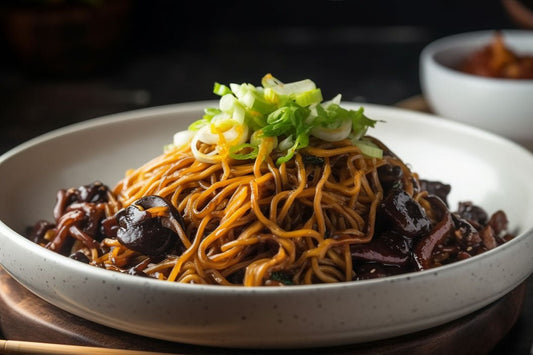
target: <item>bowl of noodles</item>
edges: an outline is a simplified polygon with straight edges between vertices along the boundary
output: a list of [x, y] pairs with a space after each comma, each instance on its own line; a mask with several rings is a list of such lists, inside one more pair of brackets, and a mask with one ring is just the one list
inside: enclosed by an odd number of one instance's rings
[[33, 293], [64, 310], [97, 323], [136, 334], [166, 340], [201, 345], [246, 348], [313, 347], [358, 343], [388, 338], [435, 327], [475, 311], [495, 301], [523, 282], [533, 272], [533, 155], [521, 147], [491, 133], [425, 114], [383, 106], [343, 102], [339, 95], [327, 101], [311, 79], [286, 84], [267, 74], [258, 87], [250, 84], [214, 84], [219, 100], [156, 107], [103, 117], [56, 130], [18, 146], [0, 158], [2, 204], [0, 210], [1, 267]]

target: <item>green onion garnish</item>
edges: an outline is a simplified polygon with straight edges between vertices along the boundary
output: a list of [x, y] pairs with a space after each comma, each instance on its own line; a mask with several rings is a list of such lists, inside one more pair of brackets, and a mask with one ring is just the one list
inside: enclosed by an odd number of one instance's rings
[[[281, 154], [276, 163], [282, 164], [292, 159], [296, 151], [309, 145], [310, 135], [326, 141], [339, 141], [348, 138], [368, 156], [374, 158], [382, 157], [382, 150], [370, 142], [361, 140], [369, 127], [374, 127], [376, 121], [365, 116], [363, 108], [356, 110], [347, 109], [340, 106], [341, 96], [337, 95], [331, 101], [323, 102], [322, 92], [313, 81], [307, 79], [290, 83], [284, 83], [267, 73], [262, 80], [262, 86], [257, 87], [249, 83], [225, 85], [215, 82], [213, 92], [221, 97], [218, 108], [207, 108], [203, 117], [189, 126], [189, 131], [199, 132], [196, 141], [206, 139], [205, 143], [218, 142], [220, 134], [230, 137], [233, 145], [218, 151], [229, 151], [230, 158], [239, 159], [253, 159], [257, 157], [261, 137], [275, 137], [269, 141], [269, 152], [276, 148]], [[202, 128], [208, 125], [219, 127], [218, 133], [211, 133]], [[223, 129], [225, 120], [231, 123], [227, 126], [236, 128], [230, 132]], [[235, 132], [242, 132], [242, 136], [235, 137]], [[203, 160], [211, 160], [202, 155]], [[236, 129], [240, 124], [243, 129]], [[220, 144], [229, 140], [225, 139]]]

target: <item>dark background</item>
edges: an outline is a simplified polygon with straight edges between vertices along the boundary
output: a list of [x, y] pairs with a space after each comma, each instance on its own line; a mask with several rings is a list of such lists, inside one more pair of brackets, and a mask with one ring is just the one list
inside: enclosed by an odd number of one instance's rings
[[[520, 28], [498, 0], [478, 0], [304, 1], [165, 1], [89, 0], [82, 1], [6, 0], [0, 6], [1, 33], [0, 52], [0, 154], [26, 140], [53, 129], [98, 116], [145, 107], [216, 98], [211, 92], [213, 82], [250, 82], [259, 86], [261, 77], [269, 72], [283, 81], [311, 78], [322, 88], [325, 99], [342, 92], [344, 100], [391, 105], [421, 93], [418, 78], [418, 57], [422, 48], [432, 40], [446, 35], [474, 30]], [[530, 292], [524, 314], [508, 337], [495, 349], [494, 354], [528, 354], [533, 341], [532, 297]]]
[[[474, 30], [516, 27], [498, 1], [465, 0], [439, 1], [414, 0], [338, 1], [202, 1], [56, 0], [56, 5], [42, 6], [43, 0], [6, 0], [0, 6], [3, 26], [0, 62], [0, 150], [5, 150], [27, 139], [60, 126], [106, 114], [143, 107], [215, 98], [211, 93], [213, 82], [251, 82], [258, 85], [262, 76], [269, 72], [283, 81], [311, 78], [321, 87], [326, 98], [342, 93], [344, 99], [390, 105], [419, 93], [418, 72], [418, 56], [421, 49], [433, 39], [449, 34]], [[71, 15], [77, 3], [92, 2], [86, 15]], [[33, 11], [35, 18], [28, 18]]]

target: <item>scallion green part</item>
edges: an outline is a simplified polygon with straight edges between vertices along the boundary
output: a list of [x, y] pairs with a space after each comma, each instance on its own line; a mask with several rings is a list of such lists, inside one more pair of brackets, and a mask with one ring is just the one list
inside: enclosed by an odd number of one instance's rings
[[248, 83], [226, 85], [214, 82], [213, 92], [220, 97], [219, 108], [205, 108], [204, 116], [190, 125], [188, 129], [195, 132], [209, 124], [216, 124], [222, 128], [225, 120], [232, 121], [232, 126], [244, 124], [246, 136], [241, 136], [236, 144], [230, 147], [229, 154], [232, 158], [241, 160], [257, 158], [259, 143], [251, 144], [252, 136], [256, 140], [259, 130], [262, 137], [276, 137], [269, 144], [269, 152], [277, 149], [279, 157], [275, 163], [282, 164], [292, 159], [297, 150], [308, 147], [311, 135], [326, 141], [337, 141], [349, 138], [366, 155], [373, 158], [382, 158], [382, 150], [370, 142], [362, 140], [368, 129], [374, 127], [377, 121], [366, 116], [362, 107], [356, 110], [344, 108], [340, 105], [341, 99], [340, 94], [328, 101], [323, 101], [322, 91], [309, 79], [288, 83], [284, 83], [267, 73], [262, 80], [262, 86], [257, 87]]
[[382, 149], [377, 146], [373, 143], [367, 140], [354, 140], [353, 142], [355, 146], [356, 146], [360, 149], [363, 154], [369, 157], [373, 158], [382, 159], [383, 155], [383, 153]]
[[227, 94], [231, 94], [232, 92], [230, 88], [228, 86], [215, 82], [214, 84], [213, 93], [219, 96], [223, 96]]
[[[234, 159], [241, 160], [255, 159], [257, 157], [258, 153], [258, 147], [257, 145], [253, 145], [249, 143], [245, 143], [237, 146], [234, 146], [230, 148], [230, 157]], [[241, 152], [244, 151], [246, 152]]]

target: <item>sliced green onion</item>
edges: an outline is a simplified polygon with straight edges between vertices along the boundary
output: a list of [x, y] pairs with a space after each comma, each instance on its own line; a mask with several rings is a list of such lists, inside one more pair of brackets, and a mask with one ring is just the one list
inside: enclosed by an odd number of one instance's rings
[[213, 118], [214, 117], [222, 112], [219, 108], [214, 108], [210, 107], [212, 108], [205, 108], [203, 118], [196, 121], [192, 123], [188, 126], [188, 129], [192, 131], [197, 131], [204, 126], [210, 123]]
[[238, 101], [236, 97], [233, 94], [229, 93], [222, 96], [219, 101], [219, 107], [221, 111], [230, 113], [233, 112], [234, 107]]
[[242, 103], [251, 110], [256, 111], [262, 114], [266, 114], [272, 111], [275, 107], [274, 105], [269, 103], [259, 96], [257, 92], [250, 90], [238, 101], [242, 102]]
[[242, 124], [243, 123], [245, 122], [246, 116], [246, 111], [241, 105], [237, 103], [234, 107], [232, 116], [234, 120]]
[[270, 74], [267, 74], [263, 77], [261, 82], [263, 87], [268, 88], [270, 88], [283, 85], [283, 83], [279, 80], [274, 77], [269, 73]]
[[320, 103], [323, 99], [321, 91], [319, 88], [318, 88], [298, 94], [295, 97], [295, 102], [301, 106], [305, 107], [311, 105], [311, 104]]
[[283, 84], [283, 88], [282, 92], [285, 91], [285, 93], [290, 94], [296, 94], [316, 89], [316, 86], [314, 82], [308, 79], [304, 79], [304, 80]]
[[378, 147], [373, 143], [369, 141], [363, 140], [354, 140], [356, 141], [352, 141], [354, 145], [358, 147], [364, 155], [365, 155], [372, 158], [382, 159], [383, 155], [383, 153], [382, 149]]
[[[254, 159], [257, 157], [258, 151], [258, 146], [248, 143], [244, 143], [237, 146], [234, 146], [230, 148], [230, 155], [233, 159], [242, 160]], [[252, 150], [246, 153], [238, 153], [241, 151], [247, 148]]]
[[204, 118], [212, 117], [220, 113], [221, 111], [220, 109], [216, 108], [208, 108], [204, 109]]
[[268, 155], [277, 147], [278, 143], [277, 137], [263, 137], [263, 138], [260, 143], [259, 146], [261, 149], [264, 145], [266, 150], [266, 155]]
[[[231, 157], [238, 159], [252, 159], [257, 157], [259, 147], [270, 153], [275, 148], [281, 154], [276, 163], [282, 164], [292, 159], [296, 151], [308, 146], [311, 135], [326, 141], [333, 142], [348, 138], [368, 157], [382, 157], [383, 151], [370, 142], [362, 140], [369, 127], [374, 127], [376, 122], [364, 115], [363, 108], [356, 110], [346, 109], [340, 106], [342, 98], [340, 94], [324, 102], [321, 90], [309, 79], [285, 83], [267, 73], [261, 80], [262, 86], [257, 87], [248, 83], [225, 85], [215, 82], [213, 92], [220, 97], [218, 108], [206, 108], [202, 118], [194, 122], [187, 129], [193, 137], [189, 143], [200, 142], [215, 145], [213, 153], [203, 154], [195, 146], [193, 152], [196, 158], [205, 162], [216, 162], [223, 158], [221, 154], [228, 151], [218, 145], [223, 144], [229, 147]], [[180, 134], [177, 141], [185, 142], [192, 137]]]
[[350, 119], [346, 119], [335, 123], [340, 123], [339, 127], [326, 127], [322, 126], [314, 127], [310, 131], [312, 135], [325, 141], [332, 142], [339, 141], [348, 138], [348, 137], [352, 130], [352, 123]]
[[262, 114], [260, 112], [249, 110], [245, 110], [245, 123], [251, 127], [254, 131], [257, 130], [261, 129], [262, 127], [266, 126], [266, 117]]
[[188, 126], [188, 130], [193, 131], [197, 131], [210, 123], [211, 119], [206, 118], [202, 118], [202, 119], [196, 121], [192, 123]]
[[357, 111], [352, 111], [352, 116], [353, 130], [356, 138], [360, 138], [365, 135], [369, 127], [374, 127], [377, 122], [376, 120], [373, 120], [364, 115], [364, 110], [362, 107]]
[[340, 105], [342, 99], [342, 95], [341, 94], [337, 94], [335, 97], [328, 101], [323, 103], [322, 105], [325, 107], [327, 107], [331, 104]]
[[215, 82], [214, 84], [213, 93], [219, 96], [223, 96], [232, 92], [230, 88], [228, 86]]
[[294, 145], [294, 141], [292, 136], [288, 136], [288, 137], [281, 141], [278, 146], [281, 151], [284, 151], [289, 149]]
[[265, 137], [262, 131], [263, 130], [255, 130], [250, 137], [250, 142], [252, 145], [259, 146]]
[[231, 85], [230, 83], [230, 87], [234, 95], [240, 100], [250, 91], [253, 91], [257, 89], [253, 86], [254, 85], [244, 83], [239, 85], [239, 84], [232, 83]]
[[221, 111], [230, 115], [232, 119], [240, 123], [244, 123], [246, 114], [246, 110], [244, 108], [241, 104], [233, 94], [227, 94], [222, 96], [219, 102], [219, 106]]
[[303, 92], [310, 91], [316, 89], [316, 86], [314, 82], [308, 79], [303, 80], [289, 83], [284, 83], [279, 80], [275, 78], [270, 74], [268, 74], [263, 77], [262, 81], [262, 85], [266, 88], [271, 88], [277, 93], [283, 95], [298, 94]]
[[276, 164], [280, 165], [292, 159], [296, 151], [297, 150], [305, 147], [308, 146], [309, 142], [309, 136], [304, 134], [297, 136], [295, 141], [293, 145], [287, 151], [286, 155], [278, 158], [276, 161]]
[[278, 94], [271, 88], [265, 88], [265, 89], [263, 93], [265, 101], [270, 102], [268, 103], [279, 105], [280, 103], [280, 96], [282, 96]]

